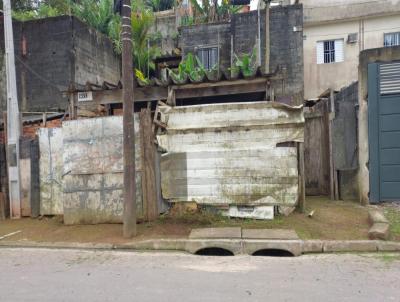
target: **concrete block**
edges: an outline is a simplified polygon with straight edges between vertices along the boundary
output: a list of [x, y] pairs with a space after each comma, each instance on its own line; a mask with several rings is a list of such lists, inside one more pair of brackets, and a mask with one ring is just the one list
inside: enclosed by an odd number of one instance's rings
[[371, 209], [370, 211], [369, 209], [368, 215], [370, 224], [372, 225], [376, 223], [389, 223], [385, 216], [384, 215], [380, 210], [375, 209]]
[[368, 233], [369, 238], [373, 240], [376, 239], [386, 240], [389, 238], [390, 232], [390, 228], [388, 223], [374, 223], [370, 229]]
[[387, 242], [379, 241], [377, 244], [378, 251], [387, 252], [400, 252], [400, 242]]
[[294, 230], [280, 229], [243, 229], [242, 232], [242, 238], [247, 239], [272, 239], [291, 240], [295, 240], [299, 239], [298, 235], [297, 234]]
[[190, 239], [186, 241], [185, 246], [185, 250], [190, 253], [194, 254], [200, 250], [202, 249], [209, 248], [220, 248], [225, 249], [231, 252], [235, 255], [243, 253], [242, 252], [242, 247], [241, 240], [237, 239], [198, 239], [200, 240], [194, 239], [190, 240]]
[[320, 240], [307, 240], [303, 242], [303, 253], [322, 253], [323, 251], [323, 249], [324, 241]]
[[223, 228], [205, 228], [193, 229], [190, 234], [189, 237], [191, 239], [210, 238], [215, 239], [219, 238], [220, 239], [238, 238], [237, 239], [241, 238], [241, 228], [239, 227], [225, 227]]
[[287, 251], [291, 253], [295, 256], [300, 256], [302, 253], [302, 246], [303, 242], [300, 240], [243, 240], [243, 253], [251, 255], [258, 251], [263, 250], [270, 250], [274, 249]]
[[376, 241], [364, 240], [352, 240], [354, 241], [348, 240], [350, 241], [325, 241], [324, 244], [323, 248], [323, 252], [327, 253], [332, 252], [376, 252], [377, 250], [377, 243]]

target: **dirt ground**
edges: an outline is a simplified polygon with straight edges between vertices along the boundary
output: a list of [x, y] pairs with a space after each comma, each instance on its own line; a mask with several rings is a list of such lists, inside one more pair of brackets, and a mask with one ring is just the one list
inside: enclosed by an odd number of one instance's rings
[[[246, 219], [232, 219], [209, 213], [172, 213], [161, 216], [156, 222], [138, 224], [138, 236], [133, 240], [140, 240], [154, 238], [180, 238], [188, 236], [192, 228], [207, 227], [240, 226], [250, 228], [271, 228], [294, 229], [302, 239], [327, 239], [334, 240], [367, 239], [369, 227], [367, 209], [354, 202], [348, 201], [331, 201], [326, 198], [314, 197], [308, 197], [306, 205], [307, 213], [312, 210], [316, 212], [311, 219], [304, 215], [296, 212], [287, 217], [277, 217], [271, 221], [257, 221]], [[4, 240], [26, 240], [44, 242], [71, 242], [120, 243], [131, 241], [122, 238], [122, 224], [85, 225], [65, 226], [62, 222], [62, 217], [45, 217], [40, 220], [28, 218], [16, 220], [0, 221], [0, 236], [20, 230], [22, 232]], [[394, 238], [400, 240], [400, 236]]]

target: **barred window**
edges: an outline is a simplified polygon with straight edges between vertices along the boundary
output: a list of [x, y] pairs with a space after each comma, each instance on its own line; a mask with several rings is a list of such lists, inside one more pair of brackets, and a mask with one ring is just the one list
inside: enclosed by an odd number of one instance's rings
[[396, 32], [394, 33], [388, 33], [384, 34], [384, 47], [396, 46], [400, 45], [400, 32]]
[[337, 39], [333, 40], [329, 40], [321, 41], [317, 42], [317, 64], [325, 64], [330, 63], [343, 62], [344, 60], [343, 45], [344, 44], [343, 39]]
[[206, 48], [201, 48], [197, 51], [197, 55], [199, 59], [202, 63], [205, 69], [210, 70], [216, 65], [219, 63], [218, 60], [218, 47], [210, 47]]

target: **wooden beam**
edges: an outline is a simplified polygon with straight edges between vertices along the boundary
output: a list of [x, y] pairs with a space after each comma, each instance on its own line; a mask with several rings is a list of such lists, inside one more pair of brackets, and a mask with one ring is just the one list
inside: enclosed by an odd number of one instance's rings
[[[169, 86], [169, 88], [175, 92], [176, 99], [192, 98], [212, 96], [228, 95], [258, 92], [266, 92], [267, 78], [257, 78], [255, 79], [246, 79], [231, 81], [209, 82], [194, 84], [177, 85]], [[168, 96], [168, 87], [156, 86], [152, 86], [150, 87], [145, 87], [135, 88], [134, 94], [135, 102], [143, 102], [163, 100], [167, 100]], [[113, 104], [122, 103], [122, 89], [114, 89], [112, 90], [93, 91], [93, 101], [97, 104]]]
[[301, 213], [305, 213], [305, 205], [306, 201], [305, 194], [305, 176], [304, 155], [304, 143], [298, 143], [298, 147], [299, 173], [299, 197], [298, 208]]
[[[140, 102], [144, 102], [162, 100], [166, 100], [168, 95], [167, 91], [167, 87], [155, 86], [150, 87], [136, 87], [134, 91], [134, 95], [135, 103]], [[93, 100], [98, 104], [113, 104], [122, 103], [122, 89], [114, 89], [112, 90], [93, 91]]]
[[154, 135], [152, 125], [151, 110], [147, 108], [140, 111], [139, 115], [140, 121], [141, 147], [142, 177], [142, 188], [143, 200], [144, 216], [146, 221], [153, 221], [157, 219], [158, 215], [157, 188], [156, 190], [155, 162], [155, 154]]

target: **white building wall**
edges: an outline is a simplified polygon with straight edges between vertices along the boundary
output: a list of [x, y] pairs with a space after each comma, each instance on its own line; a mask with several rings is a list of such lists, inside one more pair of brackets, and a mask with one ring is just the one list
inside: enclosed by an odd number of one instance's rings
[[[361, 50], [373, 48], [384, 47], [384, 33], [400, 31], [400, 11], [398, 15], [373, 17], [363, 20], [353, 20], [322, 24], [317, 24], [310, 26], [304, 25], [304, 74], [305, 96], [306, 99], [317, 97], [328, 88], [332, 88], [338, 90], [350, 84], [358, 79], [358, 57]], [[332, 40], [334, 39], [344, 39], [344, 61], [339, 63], [317, 64], [317, 41]], [[348, 35], [352, 33], [358, 33], [358, 39], [357, 43], [347, 43]]]

